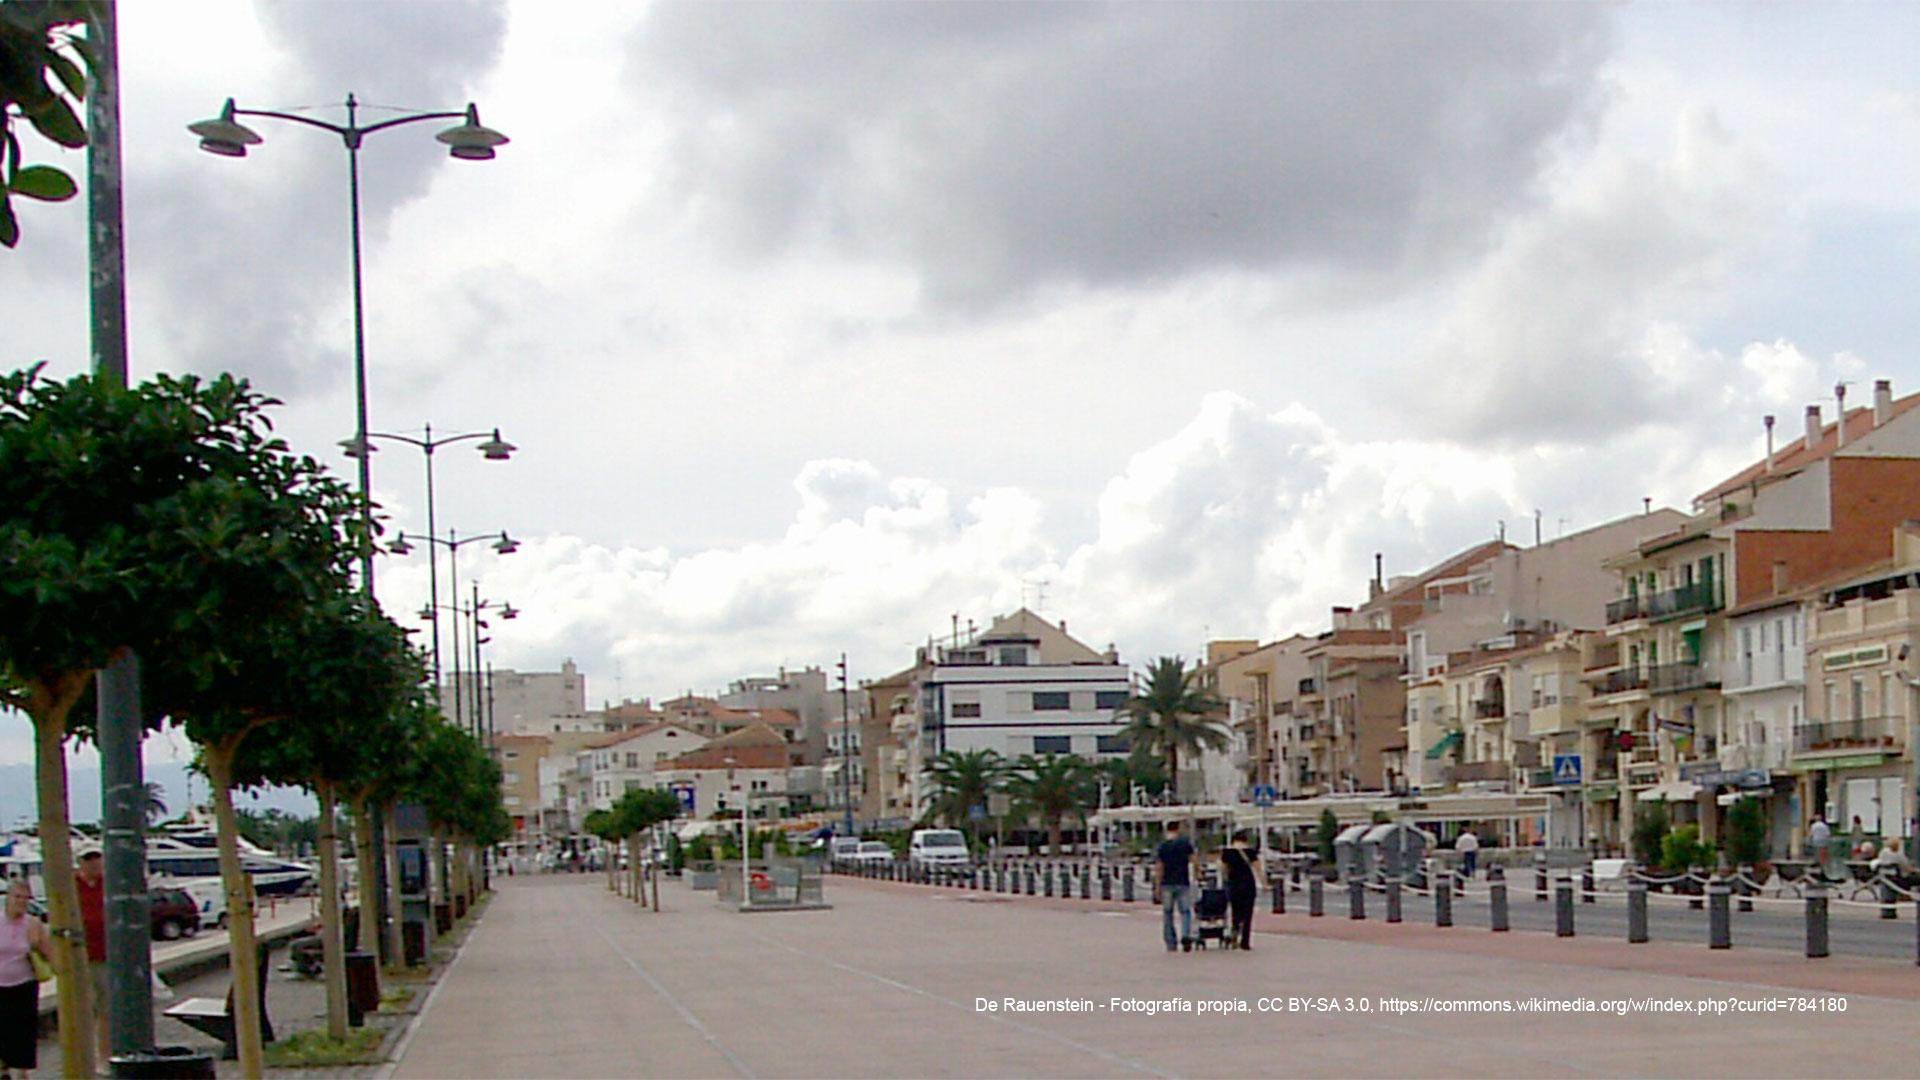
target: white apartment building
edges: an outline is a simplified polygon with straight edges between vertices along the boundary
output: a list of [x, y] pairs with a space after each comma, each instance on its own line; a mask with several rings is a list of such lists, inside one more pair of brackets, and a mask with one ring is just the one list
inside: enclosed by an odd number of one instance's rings
[[585, 707], [586, 681], [573, 661], [567, 660], [559, 672], [522, 672], [499, 668], [476, 679], [472, 672], [454, 672], [443, 692], [448, 715], [453, 717], [457, 702], [466, 702], [463, 709], [470, 711], [477, 692], [484, 705], [484, 715], [490, 718], [494, 734], [509, 736], [600, 730], [599, 722], [589, 718]]

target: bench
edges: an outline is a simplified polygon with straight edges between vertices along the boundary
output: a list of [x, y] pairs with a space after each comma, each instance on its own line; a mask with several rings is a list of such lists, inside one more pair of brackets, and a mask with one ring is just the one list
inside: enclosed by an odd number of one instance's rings
[[1605, 889], [1614, 884], [1622, 882], [1630, 865], [1629, 860], [1621, 858], [1601, 858], [1593, 860], [1591, 867], [1596, 889]]
[[222, 1060], [235, 1060], [237, 1056], [235, 1025], [230, 1009], [230, 997], [226, 1000], [196, 997], [186, 999], [164, 1010], [163, 1015], [181, 1022], [222, 1042]]

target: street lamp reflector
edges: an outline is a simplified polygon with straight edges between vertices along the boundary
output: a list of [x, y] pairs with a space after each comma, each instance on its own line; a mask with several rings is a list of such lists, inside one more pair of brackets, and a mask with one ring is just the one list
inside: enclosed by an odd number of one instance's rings
[[491, 439], [481, 442], [478, 447], [487, 460], [507, 460], [517, 447], [504, 441], [496, 427]]
[[503, 555], [513, 553], [518, 549], [518, 543], [510, 538], [504, 530], [498, 541], [491, 545], [496, 552]]
[[436, 134], [436, 138], [450, 147], [451, 156], [465, 160], [487, 160], [495, 157], [494, 147], [509, 142], [508, 136], [483, 126], [478, 121], [477, 105], [470, 103], [467, 108], [465, 122]]
[[201, 137], [201, 149], [223, 156], [242, 157], [247, 153], [247, 146], [262, 143], [262, 137], [234, 119], [235, 103], [230, 97], [225, 103], [218, 118], [191, 123], [188, 130]]
[[435, 614], [432, 604], [427, 604], [417, 613], [417, 617], [423, 621], [430, 621], [434, 619]]
[[520, 612], [509, 603], [505, 603], [500, 613], [501, 618], [510, 620], [516, 618]]
[[400, 532], [394, 542], [390, 544], [388, 549], [392, 554], [405, 555], [412, 553], [413, 546], [407, 543], [404, 532]]
[[357, 437], [338, 441], [338, 445], [342, 448], [344, 456], [354, 459], [358, 459], [366, 454], [377, 452], [378, 447], [366, 440]]

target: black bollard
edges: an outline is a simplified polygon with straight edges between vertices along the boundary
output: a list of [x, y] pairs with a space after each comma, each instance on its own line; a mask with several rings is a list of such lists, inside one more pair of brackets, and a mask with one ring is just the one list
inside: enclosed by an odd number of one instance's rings
[[1435, 882], [1434, 890], [1435, 904], [1435, 927], [1451, 927], [1453, 923], [1452, 901], [1453, 897], [1452, 885], [1448, 875], [1444, 874]]
[[1690, 910], [1702, 910], [1704, 906], [1704, 892], [1700, 882], [1696, 879], [1702, 875], [1699, 867], [1689, 868], [1686, 885], [1690, 899], [1688, 905]]
[[1892, 920], [1897, 918], [1896, 897], [1894, 886], [1891, 880], [1883, 874], [1878, 883], [1878, 889], [1882, 905], [1880, 909], [1880, 918], [1884, 920]]
[[1737, 898], [1737, 910], [1742, 913], [1749, 913], [1754, 911], [1753, 902], [1750, 898], [1755, 891], [1755, 887], [1752, 883], [1752, 875], [1753, 867], [1749, 864], [1743, 864], [1738, 868], [1739, 876], [1735, 890]]
[[1324, 915], [1324, 880], [1320, 875], [1316, 874], [1308, 878], [1309, 906], [1309, 917], [1320, 917]]
[[1360, 878], [1356, 877], [1350, 879], [1348, 885], [1349, 896], [1350, 918], [1356, 920], [1364, 920], [1366, 916], [1365, 895], [1365, 884]]
[[1709, 943], [1710, 949], [1729, 949], [1731, 945], [1730, 906], [1730, 885], [1723, 879], [1714, 879], [1707, 884]]
[[1091, 899], [1091, 867], [1083, 867], [1080, 877], [1081, 888], [1079, 897], [1083, 900]]
[[1033, 896], [1037, 894], [1037, 883], [1035, 869], [1029, 864], [1025, 869], [1025, 882], [1026, 886], [1025, 893], [1029, 896]]
[[1816, 880], [1808, 885], [1805, 896], [1806, 956], [1810, 958], [1824, 958], [1830, 955], [1828, 928], [1828, 892], [1824, 882]]
[[1574, 888], [1571, 878], [1563, 876], [1556, 881], [1554, 890], [1555, 898], [1556, 937], [1575, 937], [1574, 908]]
[[1055, 893], [1055, 877], [1053, 864], [1049, 863], [1045, 868], [1044, 877], [1044, 896], [1051, 898]]
[[1546, 902], [1548, 898], [1548, 866], [1546, 854], [1540, 854], [1535, 861], [1535, 902]]
[[1627, 889], [1627, 939], [1629, 943], [1645, 943], [1649, 941], [1648, 904], [1648, 890], [1646, 882], [1637, 877], [1630, 878]]
[[1112, 875], [1108, 868], [1102, 867], [1100, 872], [1101, 892], [1101, 901], [1106, 902], [1112, 901]]
[[1497, 866], [1490, 868], [1488, 878], [1488, 892], [1490, 908], [1490, 930], [1494, 932], [1505, 932], [1509, 930], [1507, 886], [1500, 868]]
[[1391, 923], [1402, 923], [1402, 884], [1400, 878], [1395, 874], [1386, 879], [1386, 922]]
[[1592, 904], [1597, 902], [1595, 880], [1591, 865], [1581, 872], [1581, 899], [1583, 903]]
[[1135, 877], [1133, 869], [1130, 865], [1123, 872], [1123, 902], [1131, 904], [1135, 901]]
[[1284, 875], [1274, 875], [1269, 877], [1268, 883], [1271, 895], [1271, 909], [1273, 914], [1286, 914], [1286, 902], [1287, 882]]

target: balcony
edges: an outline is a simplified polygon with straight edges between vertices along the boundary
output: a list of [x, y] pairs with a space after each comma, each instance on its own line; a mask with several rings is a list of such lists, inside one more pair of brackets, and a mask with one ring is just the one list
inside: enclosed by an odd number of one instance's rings
[[1507, 762], [1497, 761], [1483, 761], [1456, 765], [1451, 768], [1451, 779], [1456, 783], [1479, 782], [1500, 782], [1509, 781], [1512, 776], [1512, 768]]
[[1897, 717], [1871, 717], [1823, 723], [1804, 724], [1794, 729], [1794, 748], [1796, 753], [1811, 753], [1835, 751], [1857, 751], [1895, 748], [1901, 744], [1900, 734], [1905, 724], [1904, 719]]
[[1473, 702], [1473, 713], [1476, 720], [1484, 720], [1503, 719], [1506, 715], [1506, 708], [1504, 699], [1484, 699]]
[[1653, 666], [1647, 681], [1651, 692], [1655, 694], [1680, 693], [1705, 689], [1718, 689], [1720, 685], [1718, 678], [1709, 676], [1709, 667], [1696, 662], [1685, 662]]
[[1606, 642], [1594, 647], [1584, 670], [1591, 672], [1618, 667], [1620, 663], [1620, 645], [1616, 642]]
[[1648, 686], [1648, 678], [1645, 672], [1635, 669], [1621, 669], [1608, 672], [1596, 685], [1595, 692], [1599, 695], [1610, 695], [1645, 690]]
[[1299, 680], [1297, 692], [1300, 697], [1318, 696], [1322, 693], [1318, 678], [1309, 677]]
[[1631, 596], [1611, 602], [1606, 606], [1606, 622], [1609, 626], [1640, 619], [1666, 619], [1690, 614], [1717, 611], [1722, 607], [1720, 583], [1697, 582], [1647, 596]]

